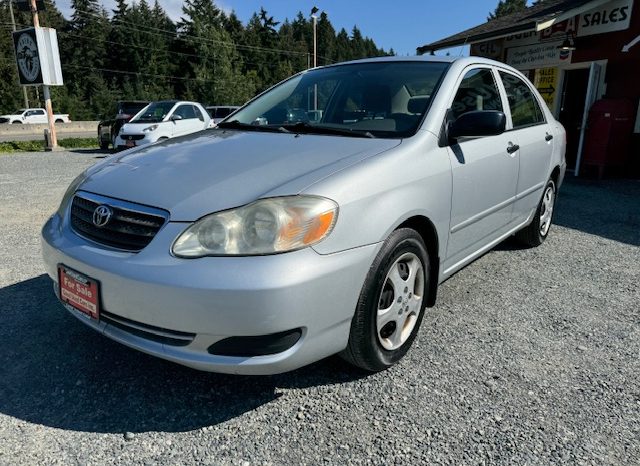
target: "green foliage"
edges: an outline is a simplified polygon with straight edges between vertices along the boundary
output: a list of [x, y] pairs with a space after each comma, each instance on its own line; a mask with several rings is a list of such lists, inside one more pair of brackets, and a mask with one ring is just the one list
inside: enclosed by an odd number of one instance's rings
[[[69, 113], [72, 120], [93, 120], [112, 116], [116, 100], [154, 100], [174, 98], [199, 101], [208, 105], [238, 105], [283, 79], [312, 65], [313, 41], [313, 22], [300, 12], [291, 20], [279, 21], [261, 7], [245, 26], [233, 12], [226, 15], [213, 0], [184, 0], [182, 19], [176, 24], [168, 17], [159, 0], [117, 0], [114, 10], [107, 12], [98, 0], [71, 0], [73, 15], [69, 20], [64, 19], [52, 0], [47, 0], [47, 11], [40, 14], [40, 26], [57, 28], [65, 86], [52, 88], [54, 112]], [[346, 60], [390, 54], [378, 48], [373, 40], [363, 36], [355, 25], [349, 35], [343, 28], [337, 34], [326, 13], [321, 13], [317, 20], [318, 66]], [[18, 82], [12, 46], [8, 0], [0, 0], [0, 113], [6, 113], [24, 106], [23, 94]], [[29, 106], [43, 107], [42, 94], [38, 88], [32, 87], [28, 89]], [[16, 13], [18, 28], [30, 27], [31, 23], [30, 13]]]
[[[29, 152], [33, 152], [44, 151], [44, 140], [32, 140], [30, 141], [16, 141], [0, 142], [0, 153]], [[59, 146], [66, 149], [86, 148], [87, 149], [98, 148], [97, 138], [65, 138], [58, 141]]]
[[525, 10], [527, 7], [527, 0], [500, 0], [496, 8], [493, 13], [490, 13], [487, 19], [490, 20], [500, 17], [508, 15], [516, 12]]

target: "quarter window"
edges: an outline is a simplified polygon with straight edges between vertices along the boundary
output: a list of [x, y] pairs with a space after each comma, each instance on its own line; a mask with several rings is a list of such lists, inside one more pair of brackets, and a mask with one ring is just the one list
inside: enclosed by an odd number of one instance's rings
[[488, 110], [503, 111], [501, 98], [491, 70], [486, 68], [479, 68], [467, 72], [464, 77], [457, 92], [451, 107], [453, 112], [454, 119], [470, 111], [483, 110]]
[[196, 116], [200, 121], [204, 121], [204, 118], [201, 112], [198, 107], [194, 105], [193, 108], [194, 113]]
[[513, 129], [544, 123], [544, 115], [529, 86], [522, 80], [518, 77], [508, 73], [500, 72], [500, 75], [505, 88], [508, 99], [511, 115], [513, 125]]

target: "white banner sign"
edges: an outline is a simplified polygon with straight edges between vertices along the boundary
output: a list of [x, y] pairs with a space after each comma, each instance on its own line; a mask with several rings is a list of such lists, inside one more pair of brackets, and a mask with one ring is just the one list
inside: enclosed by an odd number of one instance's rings
[[586, 12], [580, 15], [578, 33], [578, 37], [617, 31], [629, 29], [632, 8], [633, 4], [633, 0], [614, 0], [592, 10]]
[[562, 42], [553, 42], [549, 43], [543, 43], [511, 48], [507, 49], [506, 63], [520, 70], [525, 70], [546, 67], [571, 62], [571, 52], [567, 51], [561, 51], [559, 48]]

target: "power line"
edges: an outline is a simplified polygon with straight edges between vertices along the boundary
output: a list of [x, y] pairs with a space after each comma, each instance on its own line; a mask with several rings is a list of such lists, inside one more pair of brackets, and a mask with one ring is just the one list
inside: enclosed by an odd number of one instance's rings
[[[82, 35], [75, 32], [56, 31], [58, 35], [67, 36], [73, 38], [78, 38], [89, 41], [96, 41], [116, 45], [124, 47], [141, 49], [147, 51], [152, 51], [156, 52], [195, 58], [202, 58], [201, 55], [164, 49], [152, 48], [133, 44], [129, 44]], [[279, 63], [270, 63], [266, 57], [262, 62], [259, 63], [248, 61], [242, 57], [242, 64], [256, 65], [257, 66], [266, 64], [271, 67], [277, 66]], [[29, 27], [28, 25], [20, 24], [16, 25], [20, 27]], [[0, 23], [6, 27], [11, 23]], [[214, 55], [213, 60], [218, 59]]]
[[[249, 50], [276, 52], [284, 54], [299, 55], [307, 55], [309, 52], [304, 52], [287, 50], [267, 47], [238, 44], [232, 42], [222, 41], [186, 33], [178, 33], [178, 32], [146, 25], [142, 25], [118, 18], [111, 18], [110, 22], [117, 22], [126, 25], [133, 25], [137, 27], [132, 29], [142, 33], [161, 35], [140, 29], [141, 27], [149, 30], [156, 31], [173, 36], [180, 40], [184, 40], [183, 37], [191, 38], [223, 46], [239, 48]], [[104, 17], [98, 14], [85, 10], [78, 10], [76, 12], [97, 18], [104, 19]]]

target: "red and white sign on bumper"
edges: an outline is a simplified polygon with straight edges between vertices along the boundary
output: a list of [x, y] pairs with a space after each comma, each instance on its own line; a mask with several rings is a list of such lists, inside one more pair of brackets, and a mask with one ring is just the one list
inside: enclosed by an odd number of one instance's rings
[[60, 292], [59, 295], [62, 302], [71, 305], [72, 307], [94, 319], [98, 319], [100, 310], [99, 307], [99, 298], [98, 283], [94, 280], [70, 269], [62, 265], [58, 266], [58, 272]]

